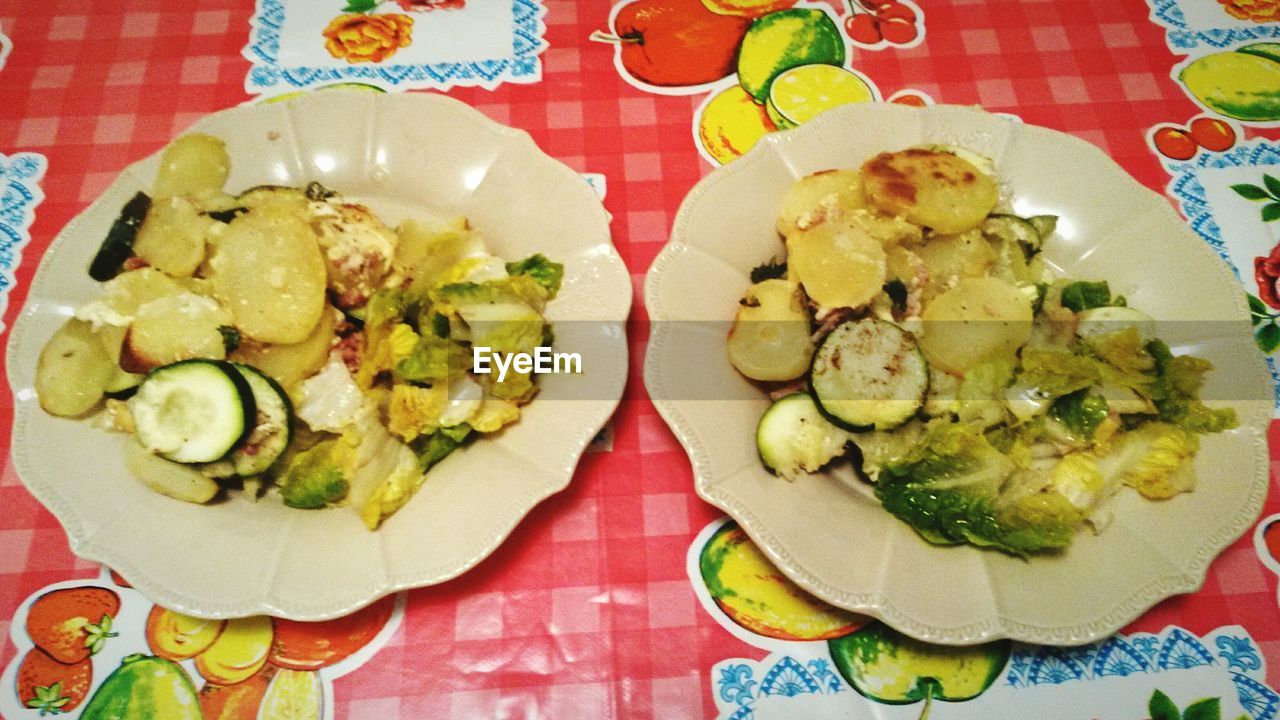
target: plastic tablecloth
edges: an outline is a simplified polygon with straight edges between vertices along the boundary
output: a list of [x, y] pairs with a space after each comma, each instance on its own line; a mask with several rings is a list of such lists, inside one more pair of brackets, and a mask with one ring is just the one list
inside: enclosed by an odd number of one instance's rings
[[[807, 59], [847, 70], [861, 101], [970, 104], [1070, 133], [1101, 147], [1138, 180], [1168, 198], [1237, 273], [1252, 302], [1260, 353], [1280, 346], [1277, 258], [1268, 196], [1216, 190], [1246, 183], [1271, 193], [1266, 174], [1280, 164], [1280, 126], [1279, 3], [1274, 0], [935, 0], [820, 4], [785, 0], [393, 0], [197, 0], [54, 0], [30, 5], [7, 0], [0, 7], [0, 303], [11, 327], [42, 254], [58, 231], [110, 184], [124, 166], [155, 151], [207, 112], [352, 82], [389, 92], [446, 92], [495, 120], [527, 131], [544, 151], [585, 175], [603, 197], [615, 243], [635, 281], [630, 380], [620, 408], [565, 490], [537, 507], [493, 555], [457, 580], [396, 595], [349, 619], [316, 626], [260, 618], [205, 624], [156, 607], [107, 568], [76, 558], [58, 521], [28, 493], [9, 460], [13, 403], [6, 386], [0, 420], [0, 715], [16, 720], [51, 712], [98, 718], [112, 705], [129, 717], [290, 718], [764, 718], [769, 717], [938, 718], [1275, 718], [1280, 711], [1280, 524], [1274, 491], [1257, 524], [1216, 559], [1201, 590], [1161, 602], [1116, 636], [1076, 649], [1007, 644], [937, 654], [899, 638], [886, 640], [909, 661], [851, 678], [823, 637], [731, 614], [701, 579], [697, 563], [708, 543], [734, 541], [744, 572], [774, 586], [780, 614], [833, 622], [832, 638], [863, 626], [792, 589], [719, 512], [695, 496], [688, 459], [648, 400], [640, 377], [645, 348], [643, 274], [667, 239], [675, 211], [694, 182], [782, 123], [743, 93], [733, 64], [752, 17], [799, 11], [816, 31], [791, 49], [802, 56], [833, 31], [842, 52]], [[169, 689], [122, 681], [143, 666], [169, 679]], [[648, 57], [636, 58], [636, 33], [647, 34]]]

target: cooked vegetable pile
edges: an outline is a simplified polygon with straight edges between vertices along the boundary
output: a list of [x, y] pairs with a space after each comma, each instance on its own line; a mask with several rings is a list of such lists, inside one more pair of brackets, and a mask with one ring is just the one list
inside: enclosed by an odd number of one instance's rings
[[758, 423], [757, 446], [764, 465], [783, 479], [819, 471], [838, 458], [851, 455], [884, 507], [934, 544], [968, 543], [1020, 555], [1065, 548], [1084, 524], [1100, 531], [1109, 518], [1103, 503], [1125, 485], [1152, 499], [1168, 498], [1194, 488], [1193, 460], [1200, 436], [1236, 426], [1234, 410], [1209, 408], [1198, 396], [1209, 362], [1190, 356], [1175, 356], [1155, 334], [1155, 321], [1113, 293], [1107, 282], [1060, 279], [1050, 273], [1039, 254], [1057, 227], [1054, 216], [1021, 217], [999, 210], [1000, 196], [992, 162], [961, 147], [931, 146], [879, 154], [855, 170], [830, 170], [797, 180], [783, 201], [777, 228], [785, 243], [786, 257], [755, 268], [728, 338], [729, 360], [742, 375], [761, 384], [775, 400]]
[[464, 217], [406, 221], [392, 230], [368, 208], [314, 182], [304, 188], [259, 185], [234, 196], [222, 191], [231, 167], [223, 142], [211, 136], [189, 133], [165, 149], [151, 196], [140, 192], [125, 205], [88, 270], [103, 291], [56, 331], [40, 354], [35, 383], [41, 407], [55, 416], [78, 417], [96, 413], [99, 427], [130, 433], [126, 463], [137, 479], [170, 496], [202, 504], [233, 488], [252, 498], [271, 490], [292, 508], [350, 505], [371, 530], [406, 503], [423, 482], [425, 471], [478, 434], [492, 433], [515, 421], [539, 388], [532, 373], [472, 374], [472, 346], [489, 346], [494, 353], [531, 353], [553, 341], [543, 310], [559, 289], [564, 268], [539, 254], [511, 263], [490, 254]]

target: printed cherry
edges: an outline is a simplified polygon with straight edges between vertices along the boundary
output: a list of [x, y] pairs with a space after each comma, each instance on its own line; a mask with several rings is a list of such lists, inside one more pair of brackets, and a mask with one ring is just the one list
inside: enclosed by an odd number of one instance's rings
[[876, 14], [880, 21], [884, 22], [892, 20], [899, 20], [914, 25], [917, 17], [915, 12], [908, 6], [900, 2], [889, 2], [881, 5], [878, 9]]
[[1200, 117], [1192, 121], [1189, 126], [1190, 138], [1201, 147], [1212, 152], [1220, 152], [1230, 149], [1236, 142], [1236, 134], [1234, 130], [1228, 123], [1216, 118]]
[[877, 18], [868, 13], [856, 13], [846, 17], [845, 24], [846, 31], [851, 40], [860, 44], [873, 45], [880, 42], [883, 38], [881, 31], [880, 23]]
[[890, 99], [891, 103], [917, 107], [924, 107], [928, 105], [928, 101], [922, 95], [911, 92], [905, 92], [895, 96]]
[[912, 22], [899, 19], [886, 20], [882, 19], [880, 23], [880, 30], [885, 40], [896, 45], [905, 45], [914, 41], [918, 36], [917, 26]]
[[1192, 136], [1183, 129], [1172, 126], [1162, 126], [1153, 134], [1153, 143], [1157, 151], [1169, 158], [1176, 160], [1189, 160], [1196, 154], [1198, 146]]

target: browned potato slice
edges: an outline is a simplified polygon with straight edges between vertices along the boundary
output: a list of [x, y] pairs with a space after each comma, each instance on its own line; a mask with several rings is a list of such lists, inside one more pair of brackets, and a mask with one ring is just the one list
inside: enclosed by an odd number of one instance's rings
[[134, 252], [151, 266], [173, 277], [184, 278], [192, 275], [204, 260], [206, 245], [206, 235], [217, 222], [202, 214], [196, 204], [188, 197], [174, 197], [154, 201], [139, 231], [133, 245]]
[[189, 293], [181, 293], [152, 301], [138, 309], [135, 319], [126, 336], [120, 359], [120, 366], [128, 372], [141, 372], [181, 360], [193, 358], [223, 359], [226, 353], [223, 338], [219, 328], [231, 324], [231, 314], [213, 299]]
[[340, 313], [331, 307], [327, 307], [310, 335], [300, 343], [263, 345], [251, 341], [245, 342], [232, 354], [231, 359], [255, 367], [273, 378], [285, 388], [292, 387], [302, 380], [318, 372], [326, 363], [335, 335], [335, 329]]
[[811, 174], [793, 183], [784, 198], [777, 224], [778, 233], [785, 237], [798, 229], [803, 230], [856, 209], [865, 207], [861, 180], [857, 172], [849, 170], [826, 170]]
[[48, 413], [59, 416], [77, 416], [89, 411], [101, 400], [104, 390], [115, 374], [116, 368], [99, 337], [93, 333], [91, 323], [72, 318], [53, 334], [42, 350], [37, 363], [34, 386], [41, 406]]
[[814, 350], [804, 295], [797, 283], [781, 279], [770, 279], [757, 284], [748, 289], [737, 311], [735, 320], [728, 337], [728, 351], [731, 364], [748, 378], [765, 381], [785, 381], [800, 377], [808, 368]]
[[234, 219], [219, 239], [212, 263], [214, 291], [219, 300], [230, 310], [236, 327], [247, 337], [260, 342], [290, 344], [304, 341], [315, 327], [325, 306], [326, 268], [314, 233], [305, 221], [282, 206], [268, 205]]
[[1030, 335], [1033, 314], [1030, 301], [1016, 286], [998, 278], [963, 278], [954, 288], [940, 295], [927, 305], [922, 315], [923, 333], [919, 340], [920, 347], [931, 365], [950, 373], [961, 375], [972, 366], [984, 360], [998, 358], [1012, 359]]
[[806, 230], [797, 230], [787, 238], [788, 270], [790, 277], [802, 284], [808, 297], [822, 308], [859, 307], [866, 304], [882, 289], [886, 275], [886, 254], [880, 242], [860, 226], [835, 223], [823, 223]]
[[941, 233], [957, 233], [976, 227], [994, 208], [998, 200], [998, 189], [994, 180], [969, 161], [951, 153], [919, 148], [912, 148], [892, 153], [882, 153], [863, 163], [861, 174], [865, 196], [873, 206], [889, 214], [899, 215], [916, 224], [932, 228]]
[[163, 151], [152, 194], [160, 198], [184, 195], [197, 196], [214, 194], [221, 191], [229, 173], [230, 161], [222, 140], [205, 134], [191, 133], [178, 138]]

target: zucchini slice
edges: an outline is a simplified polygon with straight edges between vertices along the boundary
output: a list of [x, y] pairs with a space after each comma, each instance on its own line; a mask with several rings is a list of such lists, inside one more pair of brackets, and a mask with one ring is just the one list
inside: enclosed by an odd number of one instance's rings
[[929, 367], [913, 336], [893, 323], [873, 318], [847, 320], [839, 325], [826, 336], [815, 353], [810, 373], [810, 387], [818, 407], [827, 418], [837, 425], [855, 431], [892, 429], [914, 416], [923, 403], [929, 386]]
[[241, 374], [252, 392], [256, 409], [255, 424], [243, 443], [227, 457], [234, 475], [244, 477], [262, 474], [282, 455], [290, 442], [293, 417], [292, 405], [286, 393], [276, 381], [252, 366], [234, 362], [233, 366]]
[[1006, 242], [1015, 242], [1022, 247], [1025, 254], [1029, 257], [1039, 252], [1043, 244], [1043, 237], [1036, 226], [1030, 220], [1014, 215], [993, 213], [987, 217], [980, 226], [981, 232], [987, 237]]
[[1041, 215], [1031, 216], [1026, 219], [1036, 230], [1040, 235], [1042, 242], [1048, 239], [1056, 230], [1058, 219], [1057, 215]]
[[126, 203], [108, 233], [91, 263], [88, 271], [91, 278], [100, 282], [105, 282], [120, 273], [123, 263], [133, 254], [132, 247], [138, 231], [151, 207], [151, 198], [145, 193], [139, 192]]
[[757, 427], [756, 440], [758, 453], [765, 468], [785, 479], [792, 480], [804, 472], [816, 472], [833, 459], [844, 452], [851, 437], [848, 432], [830, 423], [819, 410], [811, 395], [804, 392], [797, 392], [776, 400], [762, 416]]
[[254, 425], [256, 406], [249, 384], [235, 367], [223, 361], [191, 358], [150, 371], [128, 404], [134, 418], [137, 439], [147, 450], [167, 459], [184, 463], [205, 463], [219, 460], [240, 445]]

